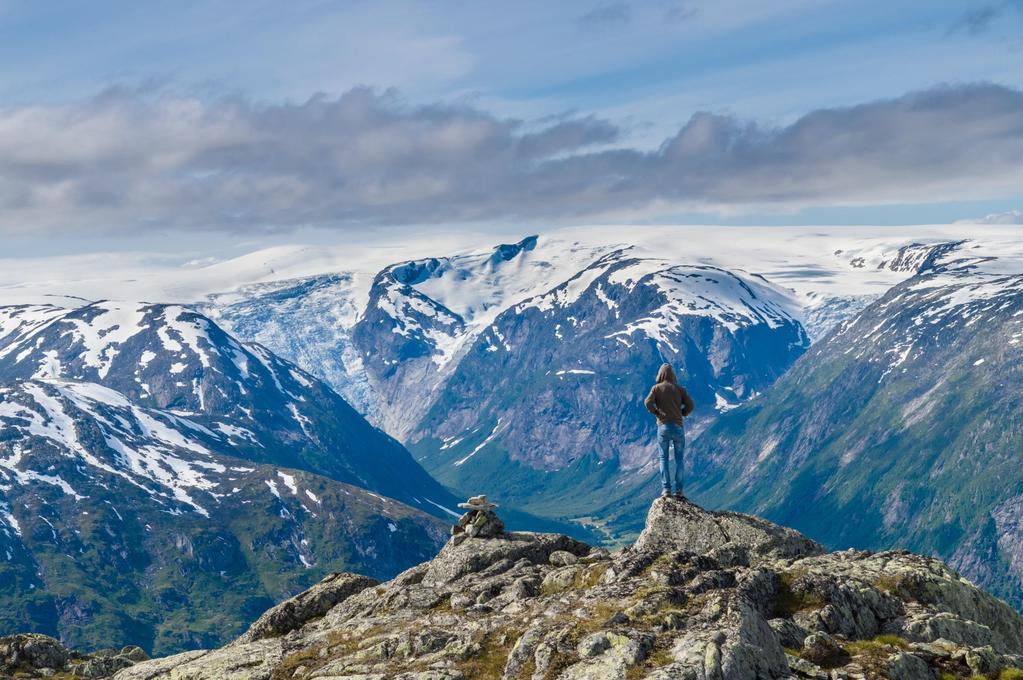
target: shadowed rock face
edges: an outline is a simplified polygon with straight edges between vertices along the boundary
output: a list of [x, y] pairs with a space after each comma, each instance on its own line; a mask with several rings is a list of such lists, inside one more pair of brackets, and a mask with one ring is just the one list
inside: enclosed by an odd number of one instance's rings
[[644, 532], [637, 544], [612, 554], [560, 535], [513, 533], [449, 543], [436, 558], [383, 583], [340, 574], [266, 614], [246, 635], [226, 647], [138, 663], [115, 674], [118, 680], [190, 679], [195, 680], [306, 678], [401, 680], [560, 679], [738, 680], [796, 678], [934, 678], [943, 672], [960, 679], [1023, 665], [1023, 620], [1011, 608], [975, 587], [937, 560], [900, 552], [827, 552], [798, 533], [745, 514], [708, 512], [683, 500], [661, 499], [652, 506]]

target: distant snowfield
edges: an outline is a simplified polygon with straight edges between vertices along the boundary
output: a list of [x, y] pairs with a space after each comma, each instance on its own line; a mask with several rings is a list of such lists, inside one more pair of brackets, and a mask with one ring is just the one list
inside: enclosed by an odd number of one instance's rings
[[[913, 273], [878, 267], [893, 258], [900, 247], [915, 243], [926, 244], [970, 239], [969, 254], [998, 259], [983, 266], [1016, 273], [1023, 271], [1023, 228], [1017, 225], [955, 224], [888, 227], [861, 226], [809, 227], [637, 226], [633, 225], [583, 226], [541, 232], [539, 249], [548, 254], [562, 250], [568, 278], [588, 253], [607, 252], [609, 248], [631, 246], [636, 254], [683, 264], [705, 264], [757, 274], [791, 291], [807, 309], [827, 299], [878, 295]], [[216, 294], [222, 304], [243, 287], [337, 272], [352, 273], [355, 298], [364, 300], [375, 274], [388, 265], [405, 260], [489, 252], [497, 242], [514, 242], [528, 235], [507, 233], [459, 235], [425, 233], [414, 239], [383, 236], [377, 244], [346, 244], [344, 234], [338, 234], [338, 245], [276, 246], [215, 263], [181, 265], [166, 255], [154, 253], [125, 253], [13, 259], [0, 259], [0, 304], [47, 303], [69, 307], [100, 299], [188, 303], [203, 301]], [[452, 310], [475, 311], [483, 323], [497, 311], [476, 306], [478, 301], [462, 298], [450, 301]], [[537, 290], [525, 285], [516, 295], [535, 294]], [[482, 299], [494, 291], [481, 291]], [[429, 291], [443, 298], [443, 291]]]

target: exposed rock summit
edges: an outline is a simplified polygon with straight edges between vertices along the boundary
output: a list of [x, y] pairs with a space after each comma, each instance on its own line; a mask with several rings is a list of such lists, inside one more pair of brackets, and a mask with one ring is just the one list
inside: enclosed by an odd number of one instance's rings
[[963, 679], [1023, 667], [1023, 619], [1007, 605], [984, 593], [937, 560], [900, 552], [871, 553], [852, 550], [830, 553], [798, 533], [743, 514], [710, 512], [678, 499], [660, 499], [651, 507], [646, 528], [636, 544], [614, 553], [554, 534], [508, 533], [450, 541], [436, 557], [383, 584], [351, 575], [337, 575], [266, 613], [249, 632], [227, 647], [142, 662], [117, 672], [117, 680], [311, 679], [332, 680], [514, 680], [634, 680], [735, 680], [801, 678]]
[[81, 654], [68, 649], [56, 639], [40, 634], [19, 634], [0, 638], [0, 678], [35, 678], [58, 677], [89, 678], [107, 678], [122, 669], [148, 659], [146, 653], [138, 646], [127, 646], [121, 649], [100, 650], [90, 654]]
[[730, 512], [708, 512], [687, 500], [660, 496], [653, 503], [644, 529], [635, 544], [635, 549], [642, 552], [667, 552], [680, 550], [699, 554], [741, 551], [747, 559], [757, 563], [774, 560], [788, 560], [825, 553], [824, 547], [794, 530], [780, 526], [754, 516]]

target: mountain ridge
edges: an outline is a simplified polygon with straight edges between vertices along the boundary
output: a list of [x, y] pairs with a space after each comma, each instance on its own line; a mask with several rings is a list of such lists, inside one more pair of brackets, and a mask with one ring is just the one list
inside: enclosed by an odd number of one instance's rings
[[695, 400], [703, 406], [687, 425], [697, 432], [717, 415], [766, 388], [809, 344], [803, 329], [791, 314], [786, 293], [755, 276], [704, 265], [673, 264], [659, 259], [638, 257], [628, 249], [612, 251], [563, 283], [498, 315], [474, 342], [435, 397], [434, 404], [408, 442], [412, 451], [430, 472], [454, 488], [487, 488], [493, 496], [550, 516], [587, 517], [606, 504], [632, 495], [654, 471], [650, 443], [650, 417], [641, 403], [653, 375], [664, 360], [676, 364]]
[[[1023, 277], [1012, 263], [968, 247], [949, 252], [844, 323], [814, 347], [761, 399], [725, 415], [694, 443], [694, 492], [696, 497], [755, 512], [791, 524], [831, 544], [850, 544], [866, 548], [900, 540], [905, 547], [938, 554], [981, 584], [1021, 607], [1023, 590], [1018, 523], [1011, 518], [1023, 486], [1018, 464], [1019, 436], [1017, 417], [1023, 397], [1019, 367], [1023, 317]], [[800, 512], [805, 502], [813, 502], [849, 518], [845, 523], [830, 523]]]
[[[0, 551], [0, 572], [12, 587], [5, 590], [0, 626], [58, 634], [77, 645], [134, 641], [150, 650], [167, 651], [209, 644], [247, 624], [268, 603], [294, 593], [333, 568], [349, 566], [384, 577], [434, 553], [443, 537], [437, 515], [447, 515], [455, 500], [411, 459], [398, 442], [372, 427], [322, 382], [257, 345], [240, 344], [203, 316], [180, 306], [98, 301], [69, 310], [52, 306], [0, 308]], [[381, 494], [399, 495], [417, 509]]]
[[123, 661], [116, 680], [330, 678], [414, 680], [617, 679], [772, 680], [782, 678], [934, 678], [940, 673], [957, 680], [1023, 667], [1023, 619], [1008, 606], [965, 581], [938, 560], [896, 551], [874, 553], [851, 550], [829, 553], [799, 533], [746, 514], [709, 512], [682, 499], [667, 498], [654, 501], [638, 543], [611, 554], [558, 534], [499, 533], [491, 538], [453, 538], [437, 556], [384, 583], [352, 575], [334, 574], [306, 592], [267, 611], [247, 633], [222, 648], [149, 660]]

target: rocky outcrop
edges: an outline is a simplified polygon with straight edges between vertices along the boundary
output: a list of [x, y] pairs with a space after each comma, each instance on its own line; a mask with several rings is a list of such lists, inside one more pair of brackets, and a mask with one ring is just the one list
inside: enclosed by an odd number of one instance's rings
[[334, 606], [354, 594], [379, 583], [376, 579], [350, 573], [333, 573], [308, 590], [268, 610], [239, 638], [238, 643], [251, 642], [265, 638], [279, 636], [297, 629], [310, 620], [323, 615]]
[[467, 510], [451, 528], [452, 543], [457, 544], [467, 538], [495, 538], [504, 532], [505, 526], [503, 522], [494, 511], [498, 505], [488, 502], [485, 495], [471, 497], [466, 503], [460, 503], [459, 507]]
[[969, 583], [939, 561], [902, 552], [829, 552], [797, 533], [750, 516], [706, 511], [679, 498], [659, 499], [650, 510], [646, 529], [637, 543], [612, 554], [560, 535], [502, 532], [490, 538], [466, 537], [449, 542], [437, 557], [376, 586], [341, 575], [268, 612], [249, 632], [227, 647], [140, 663], [117, 673], [116, 680], [277, 680], [281, 679], [384, 680], [632, 680], [734, 680], [812, 678], [964, 679], [1023, 666], [1023, 620], [1009, 607]]
[[729, 512], [709, 513], [687, 500], [661, 497], [653, 502], [645, 527], [634, 545], [637, 551], [666, 552], [680, 550], [696, 553], [742, 552], [742, 560], [756, 562], [783, 559], [791, 559], [824, 553], [823, 547], [794, 530], [780, 526], [754, 516]]
[[81, 678], [106, 678], [123, 669], [149, 658], [144, 651], [137, 646], [128, 646], [121, 649], [100, 650], [91, 654], [81, 654], [68, 649], [58, 640], [42, 634], [20, 634], [0, 638], [0, 678], [42, 678], [55, 676]]

